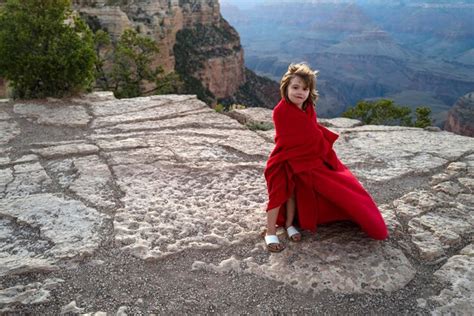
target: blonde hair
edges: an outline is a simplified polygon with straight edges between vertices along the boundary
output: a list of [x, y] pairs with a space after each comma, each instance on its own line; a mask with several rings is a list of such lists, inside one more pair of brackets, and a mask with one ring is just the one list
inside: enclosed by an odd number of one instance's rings
[[[309, 96], [315, 104], [319, 95], [316, 89], [316, 78], [318, 74], [318, 71], [314, 71], [305, 63], [301, 63], [293, 64], [292, 62], [289, 66], [287, 71], [282, 78], [280, 82], [280, 96], [290, 103], [288, 96], [287, 89], [290, 82], [293, 78], [297, 76], [301, 78], [310, 91], [310, 95]], [[304, 106], [306, 106], [306, 100]]]

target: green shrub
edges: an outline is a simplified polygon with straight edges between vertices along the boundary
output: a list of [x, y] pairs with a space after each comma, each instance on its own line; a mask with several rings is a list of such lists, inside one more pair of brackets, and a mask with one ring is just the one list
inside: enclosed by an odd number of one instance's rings
[[70, 13], [70, 0], [7, 0], [6, 4], [0, 10], [0, 76], [6, 78], [12, 86], [15, 97], [30, 98], [51, 96], [58, 97], [78, 92], [89, 88], [94, 80], [94, 65], [96, 56], [94, 52], [92, 34], [84, 22]]
[[113, 44], [108, 33], [102, 30], [98, 30], [94, 35], [94, 43], [97, 56], [96, 68], [97, 86], [104, 90], [113, 91], [116, 98], [129, 98], [153, 94], [159, 94], [180, 93], [182, 89], [183, 83], [179, 75], [173, 72], [165, 74], [161, 66], [152, 66], [159, 50], [157, 44], [153, 39], [140, 35], [136, 30], [128, 29], [121, 36], [117, 43]]
[[423, 107], [417, 107], [415, 111], [416, 116], [416, 120], [414, 124], [415, 127], [418, 127], [423, 128], [428, 126], [432, 126], [433, 122], [433, 121], [430, 116], [431, 114], [431, 109], [425, 106], [421, 106]]
[[405, 106], [396, 105], [393, 100], [385, 99], [381, 99], [377, 101], [359, 101], [355, 107], [350, 108], [341, 115], [344, 117], [351, 118], [360, 120], [363, 124], [382, 125], [394, 125], [409, 126], [424, 127], [429, 126], [433, 123], [430, 117], [431, 111], [428, 107], [420, 107], [416, 108], [416, 120], [413, 124], [411, 109]]
[[219, 103], [220, 104], [217, 104], [214, 108], [215, 111], [219, 113], [220, 113], [224, 112], [225, 108], [224, 105], [223, 105]]
[[270, 122], [249, 122], [245, 124], [250, 130], [255, 131], [257, 130], [266, 131], [270, 130], [274, 128], [273, 124]]
[[129, 29], [124, 31], [115, 47], [111, 77], [113, 81], [113, 89], [116, 97], [121, 98], [125, 98], [137, 97], [143, 94], [142, 86], [146, 81], [153, 82], [164, 72], [160, 66], [152, 68], [150, 65], [154, 57], [159, 51], [157, 44], [154, 40], [140, 35], [134, 30]]

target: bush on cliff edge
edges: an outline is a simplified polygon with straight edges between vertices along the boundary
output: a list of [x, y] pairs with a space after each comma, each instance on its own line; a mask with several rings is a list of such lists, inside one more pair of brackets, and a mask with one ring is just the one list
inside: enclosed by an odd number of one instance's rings
[[396, 105], [393, 100], [387, 99], [382, 99], [373, 102], [371, 101], [359, 101], [355, 107], [350, 108], [341, 115], [344, 117], [351, 118], [360, 120], [363, 124], [380, 125], [391, 125], [412, 126], [424, 128], [432, 125], [431, 113], [431, 109], [427, 107], [417, 107], [415, 111], [416, 117], [414, 123], [412, 120], [412, 116], [411, 109], [405, 106]]
[[26, 98], [33, 98], [50, 96], [60, 97], [74, 93], [88, 88], [94, 82], [94, 65], [96, 56], [94, 50], [92, 34], [83, 21], [73, 16], [70, 10], [70, 0], [7, 0], [6, 5], [0, 10], [0, 77], [6, 78], [12, 85], [15, 97]]

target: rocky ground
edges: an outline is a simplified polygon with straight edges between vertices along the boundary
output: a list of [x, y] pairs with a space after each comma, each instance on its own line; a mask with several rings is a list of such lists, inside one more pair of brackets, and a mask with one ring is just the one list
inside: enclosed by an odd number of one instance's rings
[[302, 243], [290, 243], [281, 235], [287, 249], [277, 254], [268, 253], [260, 236], [265, 220], [266, 188], [263, 173], [266, 159], [273, 147], [273, 131], [252, 131], [238, 121], [257, 124], [271, 121], [271, 111], [263, 109], [237, 110], [234, 114], [238, 120], [215, 112], [194, 97], [174, 95], [117, 100], [107, 93], [96, 93], [79, 99], [18, 102], [2, 102], [0, 106], [0, 314], [86, 314], [90, 315], [161, 314], [287, 314], [448, 314], [469, 315], [474, 309], [474, 249], [472, 241], [474, 218], [474, 139], [436, 130], [401, 127], [360, 126], [354, 121], [342, 119], [321, 120], [340, 135], [335, 150], [378, 202], [392, 236], [386, 241], [369, 240], [354, 224], [344, 222], [319, 227], [316, 234], [304, 233]]

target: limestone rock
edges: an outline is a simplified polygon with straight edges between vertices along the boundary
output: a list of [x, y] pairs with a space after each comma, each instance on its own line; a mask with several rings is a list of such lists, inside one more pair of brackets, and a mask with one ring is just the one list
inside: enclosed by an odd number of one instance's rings
[[322, 125], [327, 126], [325, 127], [342, 128], [350, 128], [360, 126], [362, 125], [361, 121], [354, 119], [339, 117], [340, 118], [324, 119], [318, 119], [318, 122]]
[[0, 194], [2, 197], [5, 193], [6, 187], [14, 178], [13, 177], [12, 171], [9, 169], [0, 169]]
[[[472, 206], [469, 201], [474, 196], [471, 189], [463, 189], [462, 185], [468, 186], [473, 173], [466, 172], [466, 162], [460, 162], [448, 165], [442, 175], [451, 174], [448, 181], [438, 183], [434, 182], [432, 187], [428, 190], [415, 190], [392, 202], [393, 208], [389, 206], [386, 212], [390, 213], [390, 210], [399, 218], [408, 223], [408, 232], [415, 247], [419, 252], [421, 258], [427, 261], [434, 261], [444, 256], [447, 250], [460, 244], [463, 238], [469, 236], [474, 230], [474, 216], [472, 212]], [[459, 184], [454, 181], [464, 174], [470, 176], [469, 181], [464, 178], [459, 178]], [[435, 175], [436, 180], [441, 177]]]
[[[53, 161], [48, 164], [49, 172], [54, 173], [63, 189], [72, 191], [84, 200], [88, 201], [97, 207], [110, 208], [115, 206], [113, 188], [109, 185], [113, 181], [112, 176], [108, 167], [98, 156], [93, 155], [89, 156]], [[94, 168], [89, 168], [92, 164]]]
[[96, 145], [84, 143], [76, 144], [78, 143], [70, 143], [72, 144], [67, 144], [35, 149], [31, 149], [31, 153], [32, 152], [46, 158], [52, 158], [71, 155], [85, 155], [97, 153], [99, 149]]
[[434, 296], [429, 298], [438, 305], [433, 312], [434, 315], [444, 315], [448, 314], [467, 315], [471, 313], [474, 309], [474, 250], [473, 243], [462, 249], [459, 255], [456, 255], [448, 259], [447, 263], [442, 266], [439, 270], [434, 273], [435, 277], [441, 281], [447, 283], [448, 287], [442, 290], [438, 296]]
[[86, 127], [91, 118], [83, 106], [73, 105], [75, 106], [48, 106], [40, 104], [28, 103], [17, 103], [14, 107], [14, 112], [28, 118], [36, 119], [38, 124], [77, 127]]
[[53, 279], [47, 279], [41, 283], [42, 282], [36, 282], [25, 285], [19, 285], [3, 289], [0, 289], [0, 304], [25, 304], [23, 305], [46, 303], [50, 301], [50, 290], [55, 288], [60, 283], [65, 281], [61, 279], [55, 278]]
[[0, 123], [0, 146], [3, 146], [7, 144], [21, 133], [17, 123], [11, 121], [1, 120]]
[[1, 212], [0, 215], [0, 276], [11, 274], [21, 274], [27, 272], [49, 272], [55, 270], [53, 259], [41, 254], [50, 248], [49, 242], [46, 238], [39, 236], [35, 230], [27, 226], [19, 225], [15, 220], [4, 218], [5, 213]]
[[83, 308], [79, 308], [76, 303], [75, 301], [71, 301], [70, 303], [64, 306], [63, 307], [61, 310], [61, 315], [67, 314], [69, 313], [76, 314], [80, 313], [85, 309]]
[[[0, 156], [0, 275], [12, 279], [29, 272], [47, 273], [97, 250], [103, 240], [113, 241], [110, 246], [143, 260], [157, 260], [191, 250], [199, 253], [211, 249], [218, 251], [220, 257], [202, 256], [191, 268], [221, 273], [253, 275], [270, 280], [278, 280], [298, 291], [363, 294], [396, 291], [410, 285], [421, 263], [455, 262], [466, 270], [470, 266], [447, 257], [468, 241], [474, 228], [472, 182], [474, 171], [473, 139], [446, 132], [434, 133], [416, 128], [373, 126], [348, 126], [336, 120], [330, 128], [341, 134], [335, 145], [337, 153], [362, 181], [374, 187], [401, 183], [409, 186], [395, 198], [387, 199], [380, 208], [390, 230], [390, 240], [383, 242], [371, 241], [355, 225], [340, 223], [319, 227], [316, 234], [304, 233], [304, 242], [294, 245], [281, 236], [288, 249], [278, 254], [268, 254], [259, 235], [264, 224], [267, 195], [263, 172], [268, 156], [273, 148], [274, 131], [252, 131], [230, 117], [216, 113], [195, 97], [173, 95], [114, 100], [107, 94], [96, 93], [65, 105], [54, 100], [55, 106], [71, 108], [76, 105], [83, 107], [92, 119], [84, 129], [64, 128], [71, 132], [63, 138], [57, 135], [54, 139], [32, 138], [5, 144]], [[449, 287], [437, 297], [414, 297], [426, 308], [447, 308], [452, 311], [467, 307], [466, 299], [473, 291]], [[23, 114], [14, 113], [5, 122], [18, 123], [18, 133], [24, 125]], [[261, 114], [260, 120], [271, 121], [270, 111], [251, 110], [250, 118]], [[106, 262], [100, 267], [98, 261], [85, 262], [86, 267], [106, 268], [108, 259], [94, 258]], [[32, 119], [30, 123], [40, 134], [49, 128]], [[447, 264], [445, 275], [455, 275], [456, 269]], [[421, 180], [405, 181], [403, 177], [414, 178], [422, 174]], [[223, 253], [238, 248], [238, 253]]]
[[272, 115], [272, 110], [263, 108], [247, 108], [245, 109], [236, 109], [231, 111], [227, 113], [227, 115], [237, 120], [240, 124], [244, 125], [250, 123], [261, 123], [268, 124], [273, 126]]
[[126, 314], [128, 307], [126, 306], [121, 306], [116, 313], [116, 316], [127, 316], [127, 312]]
[[195, 98], [183, 103], [184, 108], [180, 108], [176, 107], [175, 103], [166, 98], [159, 99], [155, 98], [145, 97], [137, 100], [122, 100], [118, 102], [101, 102], [100, 105], [95, 105], [92, 109], [97, 118], [93, 122], [92, 127], [95, 128], [127, 123], [138, 123], [149, 120], [155, 120], [171, 118], [194, 112], [207, 112], [212, 111], [204, 104]]
[[5, 184], [3, 192], [0, 196], [10, 198], [24, 197], [34, 193], [38, 193], [46, 191], [47, 187], [52, 184], [52, 181], [39, 162], [33, 162], [31, 163], [17, 164], [12, 167], [13, 171], [6, 169], [1, 170], [7, 173], [6, 177], [9, 181]]
[[[232, 271], [239, 273], [248, 273], [282, 282], [288, 285], [305, 292], [312, 291], [316, 294], [326, 290], [342, 293], [370, 293], [378, 290], [393, 291], [404, 287], [415, 276], [415, 270], [401, 251], [385, 243], [369, 240], [360, 232], [352, 231], [348, 234], [341, 234], [343, 225], [330, 225], [332, 226], [318, 229], [317, 237], [313, 236], [304, 236], [305, 241], [300, 243], [288, 243], [284, 252], [270, 255], [266, 260], [256, 260], [253, 256], [239, 259], [234, 256], [215, 265], [197, 261], [193, 265], [194, 269], [209, 269], [221, 273]], [[257, 252], [263, 251], [263, 243], [259, 239], [256, 248]]]
[[[69, 258], [90, 253], [97, 248], [100, 240], [100, 229], [106, 217], [95, 210], [85, 206], [82, 202], [47, 193], [42, 193], [24, 197], [0, 200], [0, 216], [10, 218], [28, 227], [31, 232], [26, 234], [23, 243], [19, 240], [10, 245], [7, 241], [0, 250], [8, 256], [2, 257], [2, 272], [6, 273], [19, 269], [19, 264], [28, 265], [34, 270], [38, 264], [42, 266], [49, 265], [62, 258]], [[11, 230], [23, 230], [21, 227], [14, 227], [12, 223], [4, 223], [4, 227], [9, 225]], [[40, 230], [40, 238], [33, 233]], [[28, 228], [22, 231], [28, 232]]]

